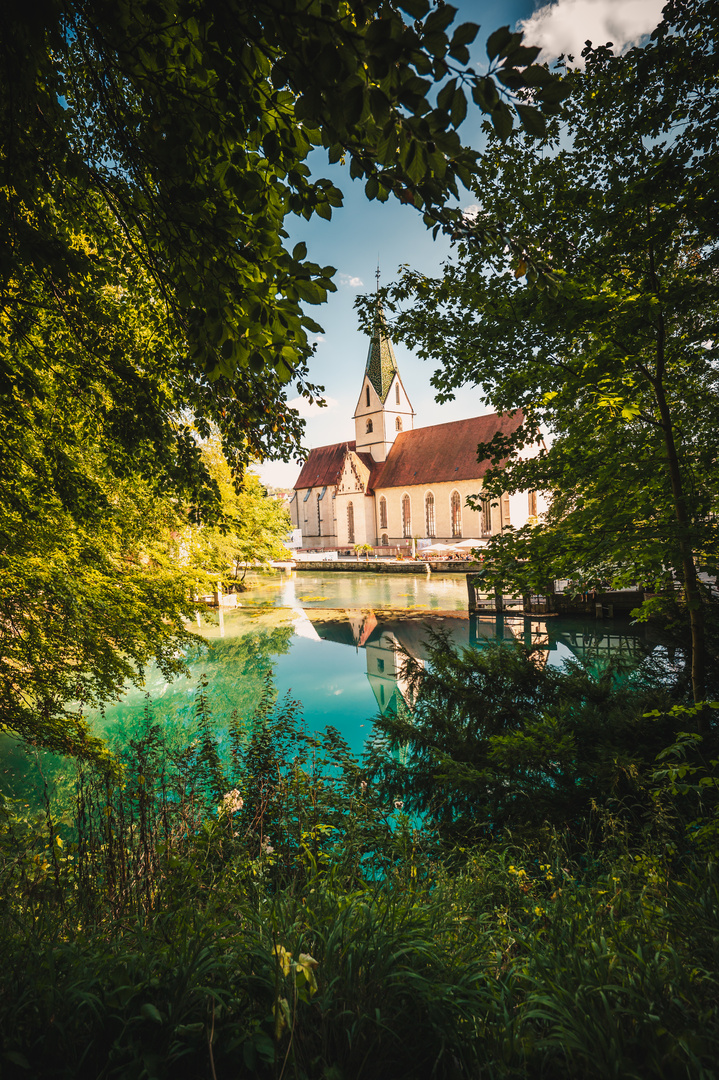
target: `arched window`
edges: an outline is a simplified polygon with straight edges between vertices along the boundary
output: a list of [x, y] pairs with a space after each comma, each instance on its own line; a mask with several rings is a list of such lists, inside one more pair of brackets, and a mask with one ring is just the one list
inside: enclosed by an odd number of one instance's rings
[[373, 432], [373, 423], [371, 419], [368, 419], [366, 423], [366, 432], [369, 433]]
[[317, 535], [320, 536], [322, 535], [321, 510], [321, 496], [322, 495], [318, 494], [317, 499]]
[[366, 386], [366, 406], [369, 407], [370, 405], [370, 391], [369, 386]]
[[395, 423], [396, 429], [398, 432], [402, 430], [402, 421], [400, 417], [398, 416]]
[[402, 521], [403, 537], [407, 538], [411, 537], [411, 514], [410, 499], [408, 494], [404, 494], [402, 501]]
[[396, 383], [396, 403], [400, 405], [400, 388], [398, 380]]
[[436, 535], [435, 528], [435, 502], [433, 492], [428, 492], [425, 498], [426, 524], [426, 537], [433, 537]]
[[352, 501], [349, 501], [347, 507], [348, 542], [353, 545], [355, 541], [354, 509]]
[[379, 524], [381, 529], [387, 529], [387, 506], [385, 497], [381, 497], [379, 501]]
[[386, 547], [389, 546], [388, 534], [384, 533], [381, 538], [381, 544]]
[[461, 507], [461, 498], [459, 492], [455, 490], [451, 496], [451, 529], [452, 537], [461, 538], [462, 534]]

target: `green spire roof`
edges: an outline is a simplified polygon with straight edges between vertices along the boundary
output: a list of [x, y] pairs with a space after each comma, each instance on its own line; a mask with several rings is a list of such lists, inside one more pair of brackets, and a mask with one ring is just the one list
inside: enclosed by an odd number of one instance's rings
[[383, 403], [385, 403], [393, 377], [398, 371], [397, 364], [392, 345], [388, 335], [382, 310], [378, 306], [373, 333], [370, 342], [365, 372]]

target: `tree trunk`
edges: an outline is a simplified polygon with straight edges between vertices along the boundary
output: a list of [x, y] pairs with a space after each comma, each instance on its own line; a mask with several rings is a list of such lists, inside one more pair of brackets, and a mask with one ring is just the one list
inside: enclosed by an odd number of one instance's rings
[[[703, 600], [701, 593], [695, 564], [690, 521], [674, 436], [672, 420], [663, 384], [666, 359], [665, 347], [666, 331], [657, 271], [655, 263], [653, 245], [650, 239], [648, 250], [649, 262], [654, 294], [659, 303], [656, 330], [656, 376], [651, 380], [659, 413], [664, 440], [674, 505], [675, 515], [679, 530], [679, 544], [682, 567], [685, 599], [689, 613], [691, 633], [691, 672], [693, 700], [695, 704], [704, 701], [706, 688], [705, 627]], [[647, 205], [647, 224], [651, 224], [651, 207]], [[698, 719], [698, 725], [701, 731], [703, 723], [701, 714]]]
[[[690, 532], [690, 524], [669, 408], [664, 391], [661, 374], [662, 363], [659, 374], [654, 384], [655, 395], [660, 415], [674, 504], [675, 515], [679, 530], [679, 546], [681, 558], [685, 601], [689, 612], [691, 635], [691, 674], [693, 699], [696, 704], [704, 700], [706, 680], [705, 625], [703, 600], [699, 584]], [[663, 341], [660, 340], [660, 349], [663, 354]]]

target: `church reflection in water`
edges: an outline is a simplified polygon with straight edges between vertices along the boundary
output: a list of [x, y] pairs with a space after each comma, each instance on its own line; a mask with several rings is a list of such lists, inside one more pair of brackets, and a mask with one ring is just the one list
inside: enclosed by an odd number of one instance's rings
[[429, 658], [428, 639], [432, 630], [444, 631], [453, 645], [478, 647], [496, 640], [515, 641], [534, 649], [538, 662], [560, 664], [565, 659], [575, 658], [598, 671], [611, 662], [622, 661], [635, 666], [658, 645], [642, 627], [617, 620], [603, 621], [552, 618], [544, 620], [522, 616], [478, 616], [457, 612], [406, 612], [372, 610], [304, 608], [304, 613], [311, 622], [319, 638], [365, 650], [368, 678], [381, 713], [396, 712], [400, 707], [412, 707], [408, 687], [402, 674], [403, 654], [407, 653], [423, 666]]

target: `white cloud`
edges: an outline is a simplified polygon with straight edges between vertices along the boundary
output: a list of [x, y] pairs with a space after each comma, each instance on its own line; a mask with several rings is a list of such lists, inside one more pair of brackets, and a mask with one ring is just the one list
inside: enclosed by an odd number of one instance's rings
[[462, 215], [464, 219], [471, 220], [475, 220], [481, 211], [481, 207], [477, 204], [471, 204], [462, 209]]
[[538, 8], [530, 18], [518, 23], [525, 35], [526, 44], [541, 46], [539, 62], [551, 61], [561, 54], [573, 54], [576, 64], [581, 64], [581, 52], [588, 39], [596, 46], [612, 41], [615, 52], [622, 52], [653, 30], [661, 20], [661, 13], [666, 0], [558, 0], [558, 2]]
[[296, 410], [302, 417], [306, 418], [330, 412], [338, 405], [338, 401], [330, 397], [325, 397], [326, 407], [322, 407], [316, 403], [311, 404], [306, 398], [299, 396], [287, 402], [288, 406]]
[[340, 273], [338, 276], [339, 285], [355, 288], [363, 287], [363, 282], [361, 278], [344, 273]]

